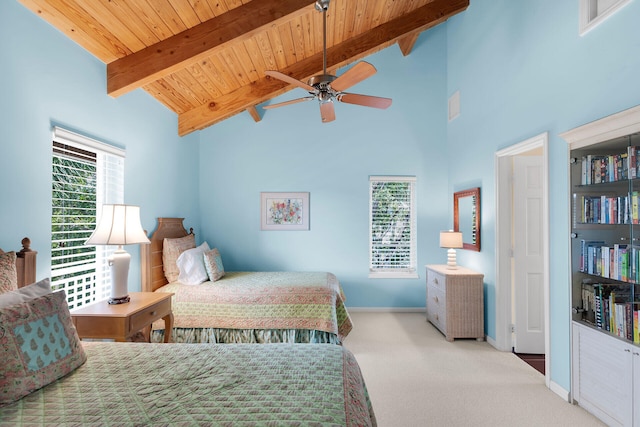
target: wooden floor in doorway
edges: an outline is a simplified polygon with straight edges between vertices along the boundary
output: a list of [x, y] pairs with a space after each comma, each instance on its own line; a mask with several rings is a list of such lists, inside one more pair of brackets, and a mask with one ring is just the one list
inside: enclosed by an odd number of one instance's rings
[[531, 366], [539, 372], [544, 375], [545, 373], [545, 354], [532, 354], [514, 353], [523, 361]]

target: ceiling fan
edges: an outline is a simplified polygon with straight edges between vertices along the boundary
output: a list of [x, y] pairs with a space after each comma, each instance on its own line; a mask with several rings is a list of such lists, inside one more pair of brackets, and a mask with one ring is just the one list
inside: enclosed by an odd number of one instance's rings
[[319, 103], [322, 122], [326, 123], [335, 120], [334, 101], [382, 109], [388, 108], [392, 104], [392, 99], [373, 96], [342, 92], [376, 73], [375, 67], [367, 62], [361, 61], [339, 76], [335, 76], [327, 73], [326, 22], [326, 14], [330, 0], [316, 0], [315, 9], [323, 13], [323, 74], [313, 76], [305, 83], [278, 71], [268, 70], [264, 74], [297, 86], [308, 91], [310, 95], [301, 98], [265, 106], [263, 108], [270, 109], [305, 101], [317, 99]]

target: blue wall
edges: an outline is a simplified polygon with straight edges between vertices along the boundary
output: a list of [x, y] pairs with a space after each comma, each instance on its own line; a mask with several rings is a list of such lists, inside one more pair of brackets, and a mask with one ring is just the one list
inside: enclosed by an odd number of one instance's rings
[[461, 116], [450, 123], [447, 130], [449, 158], [456, 159], [449, 173], [449, 186], [453, 188], [470, 180], [479, 180], [482, 188], [482, 253], [459, 251], [459, 262], [484, 272], [487, 300], [487, 333], [495, 338], [495, 181], [494, 156], [496, 151], [548, 131], [550, 164], [550, 296], [552, 380], [569, 390], [570, 384], [570, 319], [568, 238], [569, 234], [568, 171], [567, 143], [557, 135], [577, 126], [628, 108], [640, 104], [640, 2], [634, 1], [583, 37], [578, 36], [578, 1], [539, 0], [524, 2], [508, 0], [474, 0], [466, 12], [451, 19], [447, 24], [448, 54], [448, 95], [461, 90]]
[[[381, 110], [345, 104], [336, 104], [336, 121], [322, 125], [317, 102], [308, 102], [266, 111], [258, 124], [246, 112], [201, 132], [200, 153], [200, 215], [202, 219], [202, 235], [210, 245], [219, 247], [226, 268], [232, 270], [329, 270], [336, 274], [343, 286], [349, 306], [382, 307], [425, 307], [424, 264], [445, 262], [446, 253], [437, 246], [439, 230], [452, 227], [447, 215], [451, 203], [445, 186], [448, 165], [446, 159], [446, 27], [440, 27], [421, 35], [411, 55], [403, 57], [396, 45], [366, 59], [379, 69], [377, 74], [351, 88], [350, 92], [392, 97], [394, 102], [388, 110]], [[368, 279], [368, 204], [370, 175], [416, 175], [418, 182], [418, 262], [421, 279]], [[260, 194], [264, 191], [310, 191], [310, 231], [260, 231]], [[273, 102], [278, 102], [306, 95], [305, 91], [296, 88]]]
[[[177, 117], [143, 91], [136, 91], [115, 100], [106, 95], [106, 66], [23, 6], [13, 1], [1, 1], [0, 6], [0, 49], [2, 53], [0, 71], [0, 123], [3, 133], [0, 154], [0, 201], [0, 247], [5, 250], [20, 249], [20, 240], [26, 236], [31, 237], [33, 248], [38, 251], [37, 278], [44, 278], [50, 275], [52, 126], [57, 125], [126, 149], [125, 172], [125, 203], [140, 205], [142, 226], [149, 229], [155, 227], [155, 216], [185, 216], [197, 223], [198, 184], [196, 151], [198, 134], [183, 139], [177, 136]], [[130, 290], [139, 290], [139, 263], [134, 261], [129, 275]], [[139, 252], [137, 246], [127, 246], [135, 261]]]
[[[378, 68], [379, 73], [354, 87], [353, 92], [392, 97], [394, 105], [383, 111], [342, 104], [336, 106], [337, 121], [321, 125], [317, 105], [312, 102], [267, 111], [257, 124], [245, 113], [183, 138], [177, 137], [177, 117], [140, 89], [115, 100], [105, 95], [105, 66], [17, 2], [0, 2], [0, 94], [0, 123], [3, 129], [0, 180], [5, 184], [0, 191], [0, 248], [13, 248], [27, 234], [39, 252], [38, 277], [49, 275], [51, 126], [57, 124], [127, 149], [125, 202], [141, 205], [143, 226], [152, 230], [157, 216], [185, 216], [185, 225], [195, 228], [199, 238], [220, 249], [227, 270], [333, 270], [344, 285], [349, 307], [424, 307], [424, 263], [443, 263], [447, 254], [438, 247], [438, 231], [451, 227], [451, 192], [471, 186], [482, 186], [482, 252], [458, 251], [459, 262], [485, 273], [487, 335], [495, 338], [495, 229], [494, 152], [546, 131], [550, 135], [551, 327], [552, 380], [566, 389], [570, 387], [567, 145], [557, 134], [640, 103], [640, 3], [636, 0], [587, 35], [578, 36], [578, 1], [473, 0], [468, 10], [439, 27], [422, 34], [410, 56], [404, 58], [395, 45], [366, 59]], [[375, 175], [415, 175], [418, 179], [418, 256], [420, 280], [368, 280], [368, 176]], [[259, 203], [260, 191], [310, 191], [311, 230], [302, 232], [260, 232]], [[458, 89], [461, 93], [461, 116], [448, 124], [446, 114], [447, 98]], [[298, 88], [273, 101], [287, 100], [303, 95]], [[129, 280], [137, 282], [139, 267], [134, 261]]]

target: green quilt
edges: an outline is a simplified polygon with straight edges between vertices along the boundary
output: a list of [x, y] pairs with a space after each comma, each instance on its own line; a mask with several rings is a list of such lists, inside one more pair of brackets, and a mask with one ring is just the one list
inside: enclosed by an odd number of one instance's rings
[[[171, 292], [175, 294], [172, 299], [172, 308], [175, 328], [213, 328], [236, 329], [294, 329], [322, 331], [335, 334], [341, 341], [352, 330], [352, 323], [345, 306], [345, 297], [340, 284], [335, 275], [324, 272], [228, 272], [221, 280], [191, 286], [178, 283], [171, 283], [157, 290], [157, 292]], [[164, 321], [154, 322], [153, 329], [164, 329]]]
[[316, 344], [271, 344], [267, 345], [239, 344], [216, 345], [206, 344], [85, 343], [87, 362], [69, 375], [5, 407], [0, 407], [0, 426], [72, 426], [80, 425], [103, 426], [335, 426], [376, 426], [376, 421], [359, 367], [353, 355], [342, 346]]

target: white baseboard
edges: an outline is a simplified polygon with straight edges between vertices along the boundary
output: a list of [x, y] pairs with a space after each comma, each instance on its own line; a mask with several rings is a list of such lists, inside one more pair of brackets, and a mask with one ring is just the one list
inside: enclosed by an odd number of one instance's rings
[[426, 313], [426, 307], [347, 307], [348, 312], [370, 312], [393, 313], [393, 312], [400, 313]]
[[503, 351], [498, 348], [497, 343], [495, 339], [490, 337], [490, 336], [485, 335], [485, 340], [493, 347], [498, 350]]
[[550, 381], [549, 385], [549, 389], [555, 393], [559, 396], [564, 400], [568, 402], [571, 402], [570, 397], [570, 392], [563, 388], [563, 387], [552, 381]]

